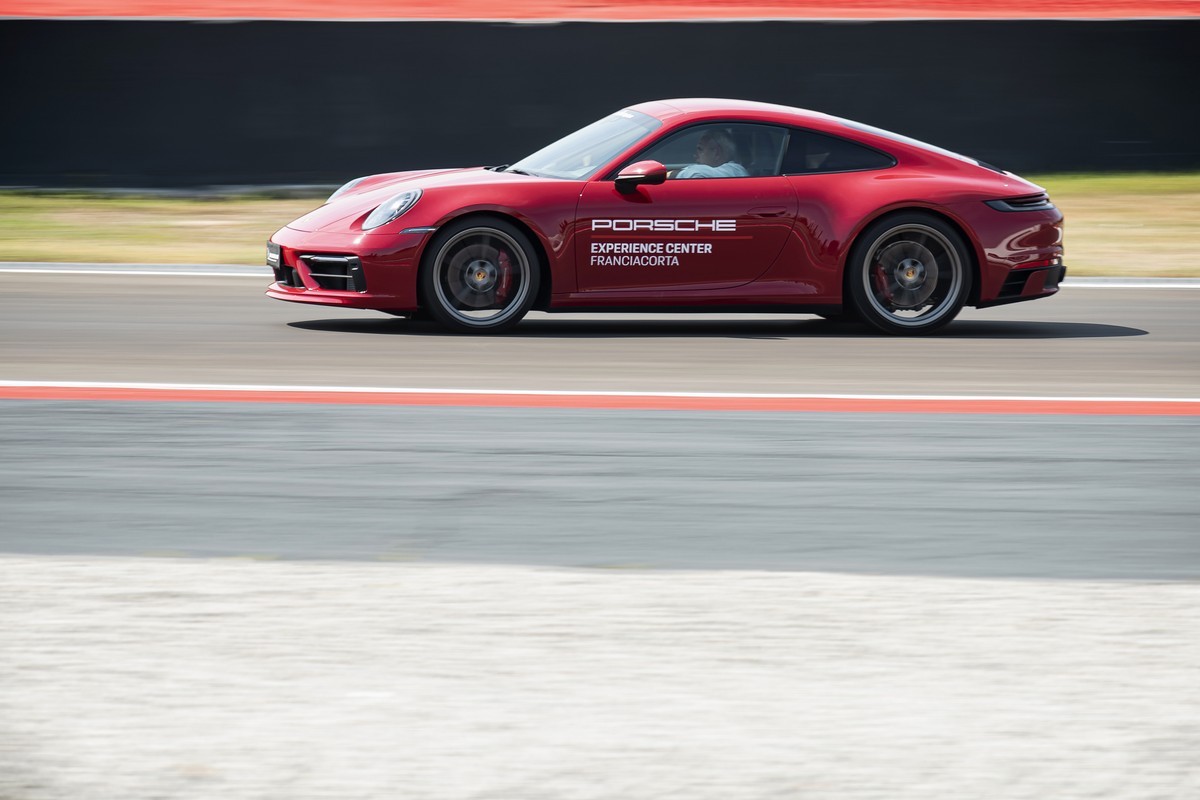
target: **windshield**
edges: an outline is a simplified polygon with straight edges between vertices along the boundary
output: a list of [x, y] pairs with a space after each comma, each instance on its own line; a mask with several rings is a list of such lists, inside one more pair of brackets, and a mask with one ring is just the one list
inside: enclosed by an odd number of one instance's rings
[[589, 179], [619, 154], [662, 124], [659, 120], [637, 111], [622, 110], [578, 130], [512, 165], [509, 169], [546, 177], [580, 180]]

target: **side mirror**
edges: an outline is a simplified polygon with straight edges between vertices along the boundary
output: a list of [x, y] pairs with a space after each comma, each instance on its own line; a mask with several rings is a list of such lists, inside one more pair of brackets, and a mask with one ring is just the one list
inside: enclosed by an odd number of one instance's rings
[[668, 169], [658, 161], [647, 160], [634, 163], [621, 170], [615, 181], [615, 188], [622, 194], [634, 194], [638, 185], [655, 185], [664, 183], [667, 179]]

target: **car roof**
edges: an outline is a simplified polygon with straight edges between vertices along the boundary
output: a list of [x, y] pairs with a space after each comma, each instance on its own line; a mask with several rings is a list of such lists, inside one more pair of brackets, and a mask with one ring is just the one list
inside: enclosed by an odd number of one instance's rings
[[921, 158], [949, 159], [978, 165], [997, 172], [1001, 170], [946, 149], [880, 128], [817, 111], [763, 102], [712, 98], [679, 98], [642, 103], [629, 108], [652, 116], [671, 126], [706, 120], [727, 120], [734, 118], [744, 121], [798, 126], [835, 135], [865, 144], [895, 155], [899, 153], [920, 153]]
[[837, 127], [840, 120], [827, 114], [800, 108], [762, 102], [730, 99], [708, 98], [677, 98], [673, 99], [650, 101], [631, 106], [630, 108], [665, 121], [681, 116], [693, 118], [728, 117], [728, 116], [787, 124], [815, 124], [821, 127]]

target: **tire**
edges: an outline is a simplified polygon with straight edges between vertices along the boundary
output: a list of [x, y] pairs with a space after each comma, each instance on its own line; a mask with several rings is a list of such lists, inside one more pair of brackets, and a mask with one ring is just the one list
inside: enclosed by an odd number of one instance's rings
[[887, 334], [920, 335], [939, 330], [956, 317], [970, 293], [973, 272], [970, 254], [960, 234], [943, 220], [925, 213], [907, 212], [879, 220], [866, 229], [852, 248], [847, 267], [846, 281], [850, 303], [861, 319]]
[[526, 234], [510, 223], [496, 218], [471, 218], [446, 225], [431, 242], [422, 260], [419, 283], [423, 307], [441, 325], [458, 332], [493, 333], [510, 329], [522, 319], [534, 303], [538, 291], [539, 273], [537, 252]]

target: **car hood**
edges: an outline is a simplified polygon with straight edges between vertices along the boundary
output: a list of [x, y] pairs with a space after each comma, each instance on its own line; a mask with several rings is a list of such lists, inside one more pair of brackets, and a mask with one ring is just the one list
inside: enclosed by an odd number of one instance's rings
[[416, 171], [370, 176], [359, 186], [292, 222], [287, 227], [304, 233], [333, 229], [344, 231], [362, 232], [361, 221], [374, 209], [399, 192], [417, 189], [424, 191], [485, 186], [498, 186], [544, 180], [547, 179], [507, 172], [496, 172], [484, 167]]

